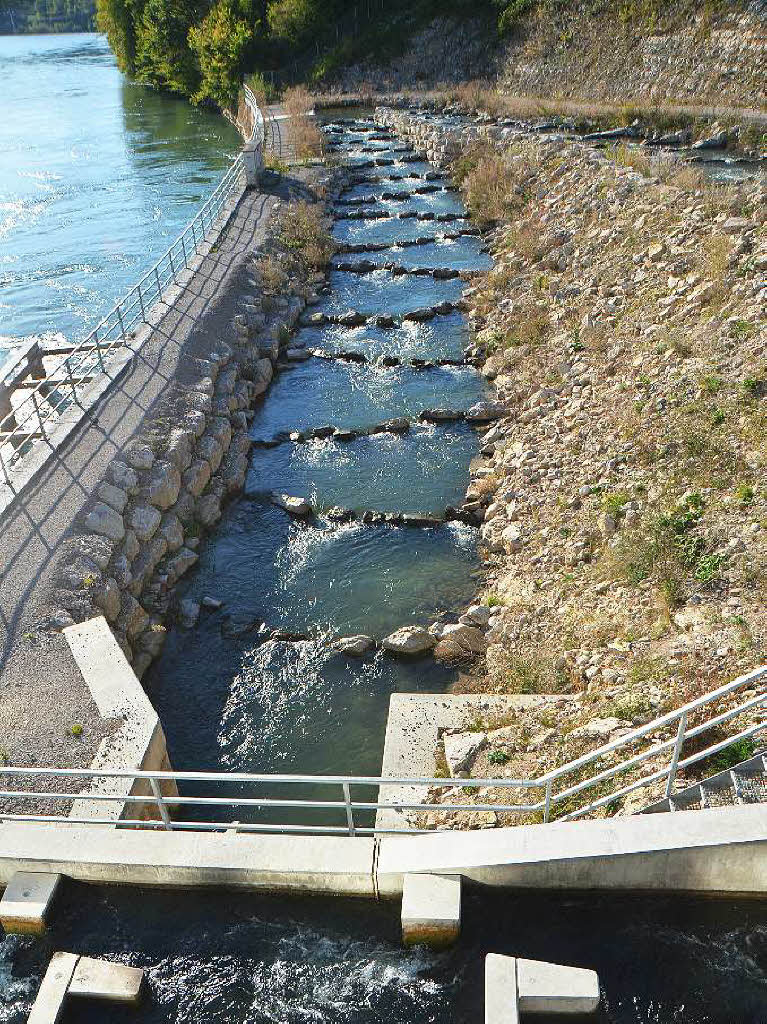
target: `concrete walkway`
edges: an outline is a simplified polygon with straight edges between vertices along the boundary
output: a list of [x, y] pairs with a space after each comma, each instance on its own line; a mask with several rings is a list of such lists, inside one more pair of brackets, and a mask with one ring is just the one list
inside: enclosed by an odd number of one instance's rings
[[[195, 359], [206, 355], [220, 340], [228, 341], [237, 304], [236, 276], [248, 253], [262, 241], [274, 198], [250, 191], [242, 197], [217, 245], [209, 252], [175, 304], [166, 309], [132, 365], [109, 390], [62, 449], [53, 455], [38, 477], [5, 513], [0, 528], [0, 763], [88, 765], [107, 727], [101, 720], [62, 636], [40, 628], [55, 606], [55, 569], [67, 545], [74, 543], [72, 527], [113, 458], [138, 434], [145, 417], [169, 406], [190, 378]], [[72, 725], [84, 726], [80, 738], [71, 734]]]

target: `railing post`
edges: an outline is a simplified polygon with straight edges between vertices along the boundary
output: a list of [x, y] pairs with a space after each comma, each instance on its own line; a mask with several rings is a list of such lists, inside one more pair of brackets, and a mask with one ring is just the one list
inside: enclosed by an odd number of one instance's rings
[[350, 787], [348, 782], [344, 782], [342, 785], [346, 807], [346, 812], [349, 836], [354, 837], [356, 834], [353, 817], [353, 813], [350, 794]]
[[548, 823], [550, 818], [550, 812], [552, 793], [552, 781], [548, 780], [546, 784], [545, 796], [544, 819], [544, 823]]
[[195, 251], [196, 254], [199, 254], [198, 244], [197, 239], [194, 220], [191, 224], [192, 233]]
[[158, 294], [158, 301], [160, 300], [162, 295], [162, 291], [160, 282], [158, 266], [156, 264], [155, 269], [155, 277], [157, 286]]
[[151, 778], [149, 781], [162, 822], [165, 829], [171, 831], [172, 829], [170, 818], [162, 793], [160, 785], [157, 779]]
[[182, 232], [180, 240], [181, 240], [182, 250], [184, 262], [185, 269], [188, 265], [188, 260], [185, 243], [184, 232]]
[[120, 327], [121, 335], [124, 341], [127, 340], [127, 337], [122, 314], [121, 307], [118, 305], [116, 308], [118, 320]]
[[685, 737], [687, 718], [687, 712], [683, 712], [680, 718], [677, 735], [668, 776], [665, 794], [667, 799], [670, 797], [675, 781], [677, 771], [677, 767]]
[[144, 306], [143, 297], [141, 290], [141, 284], [137, 285], [137, 290], [142, 316], [142, 321], [146, 323], [146, 314]]
[[95, 344], [97, 356], [101, 371], [105, 373], [106, 371], [104, 361], [99, 342], [98, 333], [98, 329], [94, 329], [93, 334], [94, 344]]
[[78, 400], [76, 386], [70, 362], [70, 357], [65, 360], [65, 365], [67, 369], [67, 378], [72, 391], [73, 402], [78, 405]]
[[175, 285], [177, 282], [176, 277], [176, 273], [173, 259], [172, 250], [172, 246], [168, 253], [169, 261], [173, 280]]
[[41, 434], [44, 439], [46, 436], [42, 415], [40, 407], [38, 403], [38, 391], [32, 391], [30, 396], [37, 415], [38, 423]]

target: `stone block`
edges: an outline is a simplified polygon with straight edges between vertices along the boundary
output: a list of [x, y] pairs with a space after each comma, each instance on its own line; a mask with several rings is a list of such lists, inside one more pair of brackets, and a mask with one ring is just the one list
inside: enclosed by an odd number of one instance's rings
[[78, 960], [75, 954], [63, 952], [55, 952], [52, 958], [42, 982], [26, 1024], [56, 1024], [61, 1019], [69, 985]]
[[520, 1010], [524, 1013], [554, 1015], [585, 1015], [595, 1013], [599, 1006], [600, 996], [599, 981], [596, 972], [591, 970], [559, 965], [540, 961], [517, 958], [517, 980]]
[[54, 899], [62, 876], [58, 874], [39, 872], [17, 872], [11, 878], [0, 901], [0, 921], [6, 933], [39, 934], [44, 932], [49, 911]]
[[407, 945], [423, 944], [435, 948], [445, 947], [456, 940], [460, 931], [461, 894], [461, 879], [459, 875], [415, 874], [405, 874], [404, 878], [401, 916], [403, 941]]
[[485, 1024], [520, 1024], [517, 979], [517, 958], [496, 954], [487, 954], [485, 960]]
[[70, 996], [94, 998], [136, 1006], [141, 997], [144, 975], [142, 970], [117, 963], [81, 956], [76, 966], [68, 989]]

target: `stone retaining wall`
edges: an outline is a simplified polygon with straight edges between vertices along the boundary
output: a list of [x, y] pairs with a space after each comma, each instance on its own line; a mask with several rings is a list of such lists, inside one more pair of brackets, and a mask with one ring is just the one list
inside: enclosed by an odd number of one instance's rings
[[258, 271], [253, 261], [242, 271], [235, 282], [241, 311], [235, 316], [229, 338], [220, 341], [206, 359], [196, 359], [192, 378], [173, 396], [174, 406], [144, 424], [143, 438], [132, 443], [111, 464], [82, 520], [82, 533], [62, 564], [54, 625], [65, 627], [103, 613], [139, 679], [162, 648], [166, 635], [166, 617], [174, 608], [173, 590], [180, 579], [198, 560], [202, 536], [219, 521], [225, 501], [241, 490], [246, 477], [252, 443], [247, 430], [254, 404], [266, 394], [289, 336], [307, 302], [316, 298], [316, 289], [326, 281], [322, 272], [306, 281], [290, 281], [282, 297], [263, 299]]
[[502, 89], [512, 94], [598, 100], [614, 103], [637, 101], [693, 103], [697, 105], [763, 107], [765, 87], [764, 69], [767, 62], [767, 4], [760, 0], [749, 3], [665, 5], [653, 14], [651, 4], [641, 13], [608, 2], [596, 10], [582, 3], [557, 6], [540, 5], [523, 22], [509, 45], [498, 80]]

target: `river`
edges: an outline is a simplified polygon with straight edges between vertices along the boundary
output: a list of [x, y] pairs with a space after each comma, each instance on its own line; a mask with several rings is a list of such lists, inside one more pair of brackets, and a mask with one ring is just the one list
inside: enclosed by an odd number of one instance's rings
[[169, 245], [222, 174], [240, 144], [236, 130], [218, 114], [129, 82], [118, 68], [103, 36], [92, 34], [0, 37], [0, 362], [12, 343], [34, 334], [59, 331], [70, 339], [84, 336]]

